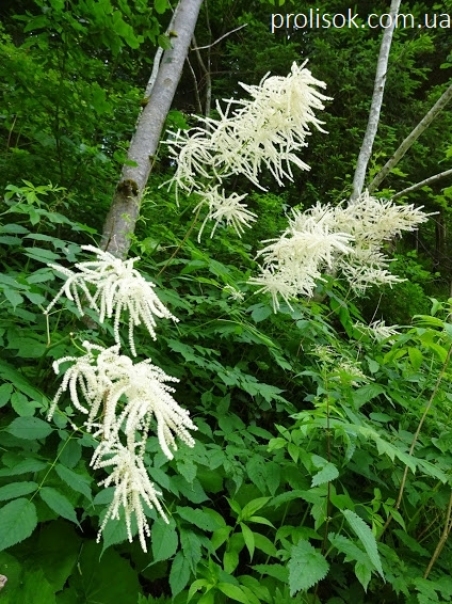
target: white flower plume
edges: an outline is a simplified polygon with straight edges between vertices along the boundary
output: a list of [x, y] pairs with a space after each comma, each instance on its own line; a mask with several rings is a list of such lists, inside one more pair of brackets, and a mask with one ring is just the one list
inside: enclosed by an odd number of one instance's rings
[[200, 229], [198, 236], [198, 243], [200, 241], [203, 231], [208, 220], [214, 220], [216, 223], [211, 233], [212, 238], [218, 225], [224, 220], [227, 226], [232, 225], [239, 236], [244, 232], [244, 227], [248, 227], [253, 222], [257, 219], [257, 215], [247, 209], [247, 205], [240, 202], [248, 195], [246, 194], [240, 196], [234, 193], [227, 197], [224, 190], [220, 192], [217, 186], [204, 192], [199, 193], [203, 199], [196, 207], [194, 211], [206, 204], [209, 209], [208, 213]]
[[83, 301], [97, 312], [101, 323], [107, 318], [114, 318], [114, 332], [116, 344], [120, 344], [119, 328], [122, 312], [126, 311], [129, 316], [129, 342], [132, 353], [136, 357], [136, 350], [134, 340], [134, 327], [144, 324], [152, 338], [155, 339], [156, 318], [165, 318], [177, 320], [162, 303], [154, 292], [154, 284], [145, 280], [133, 266], [139, 258], [134, 258], [124, 261], [107, 252], [98, 249], [92, 246], [82, 246], [82, 249], [89, 251], [97, 256], [97, 260], [82, 262], [75, 265], [79, 273], [57, 265], [49, 264], [49, 266], [66, 276], [68, 279], [44, 312], [49, 312], [64, 293], [68, 299], [75, 302], [81, 315], [85, 314], [78, 289], [81, 289]]
[[428, 214], [413, 206], [398, 206], [387, 200], [379, 200], [370, 196], [366, 191], [357, 201], [336, 207], [317, 205], [303, 213], [295, 211], [287, 229], [279, 239], [271, 241], [258, 255], [265, 258], [260, 276], [252, 279], [251, 283], [260, 286], [259, 292], [271, 293], [274, 309], [278, 309], [280, 297], [288, 303], [297, 295], [312, 296], [323, 272], [327, 268], [334, 273], [341, 272], [354, 290], [359, 292], [375, 284], [393, 284], [402, 280], [387, 270], [390, 259], [381, 252], [382, 243], [405, 231], [411, 231], [428, 219]]
[[150, 529], [145, 513], [144, 505], [151, 509], [155, 508], [168, 524], [168, 520], [158, 499], [163, 494], [156, 490], [147, 473], [142, 457], [134, 452], [134, 446], [125, 447], [121, 443], [105, 441], [100, 444], [90, 464], [96, 469], [113, 467], [112, 473], [98, 484], [106, 488], [113, 485], [115, 487], [113, 500], [104, 518], [99, 531], [98, 540], [110, 519], [120, 519], [120, 511], [123, 507], [129, 542], [133, 541], [132, 528], [132, 518], [135, 514], [139, 539], [143, 551], [147, 552], [146, 537], [150, 537]]
[[[217, 102], [218, 118], [198, 118], [202, 125], [189, 131], [180, 131], [168, 142], [177, 164], [176, 174], [172, 180], [180, 189], [190, 192], [194, 190], [207, 197], [231, 175], [243, 175], [256, 186], [262, 189], [258, 179], [264, 167], [269, 170], [279, 185], [283, 185], [285, 179], [293, 180], [292, 164], [303, 170], [309, 170], [309, 166], [298, 157], [298, 153], [307, 145], [306, 139], [312, 125], [322, 131], [322, 122], [315, 117], [314, 110], [324, 110], [323, 101], [329, 98], [319, 92], [317, 88], [324, 88], [326, 84], [313, 78], [309, 70], [294, 63], [288, 77], [266, 75], [258, 86], [239, 85], [251, 95], [249, 100], [228, 100], [224, 111]], [[218, 194], [214, 201], [207, 199], [209, 213], [206, 220], [226, 221], [233, 225], [240, 236], [243, 226], [248, 226], [254, 217], [240, 202], [243, 197], [227, 197], [223, 195], [224, 209], [220, 208]], [[207, 186], [210, 192], [204, 192], [204, 182], [211, 181]]]
[[[88, 353], [80, 357], [66, 357], [55, 362], [53, 366], [56, 373], [62, 363], [70, 361], [74, 364], [66, 370], [61, 386], [55, 396], [49, 412], [49, 418], [52, 416], [63, 392], [69, 389], [72, 402], [77, 409], [88, 416], [86, 426], [88, 431], [97, 430], [96, 434], [108, 441], [119, 441], [121, 430], [129, 437], [140, 431], [146, 433], [153, 417], [157, 424], [157, 433], [161, 449], [170, 460], [174, 457], [171, 449], [177, 450], [175, 438], [177, 436], [190, 447], [194, 446], [194, 440], [188, 430], [197, 430], [187, 411], [181, 408], [171, 395], [174, 390], [165, 382], [179, 382], [176, 378], [169, 376], [161, 369], [151, 364], [150, 359], [133, 365], [131, 358], [119, 354], [119, 345], [106, 349], [85, 341], [83, 345]], [[78, 389], [86, 400], [86, 406], [80, 403]]]
[[398, 325], [388, 326], [386, 325], [384, 320], [377, 320], [368, 325], [366, 325], [360, 322], [356, 322], [354, 325], [359, 331], [366, 333], [376, 341], [381, 342], [395, 335], [399, 335], [400, 334]]

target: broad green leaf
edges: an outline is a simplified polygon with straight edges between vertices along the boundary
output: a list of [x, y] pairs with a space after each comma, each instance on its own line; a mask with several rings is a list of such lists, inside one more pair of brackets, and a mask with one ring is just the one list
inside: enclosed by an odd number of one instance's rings
[[60, 516], [78, 525], [78, 521], [74, 508], [67, 498], [56, 490], [50, 487], [42, 487], [39, 492], [41, 498], [52, 510]]
[[196, 509], [188, 507], [181, 507], [177, 506], [177, 511], [181, 518], [185, 520], [191, 524], [196, 526], [204, 531], [212, 532], [222, 526], [210, 515], [206, 513], [200, 509]]
[[55, 592], [62, 590], [71, 574], [75, 569], [81, 553], [81, 540], [77, 535], [72, 524], [67, 523], [64, 519], [59, 519], [40, 526], [39, 534], [36, 541], [33, 545], [33, 556], [35, 564], [46, 570], [45, 571], [46, 577], [53, 588]]
[[39, 407], [39, 403], [38, 405], [29, 400], [30, 399], [20, 392], [14, 392], [11, 398], [11, 404], [14, 410], [19, 416], [24, 417], [30, 417], [34, 415], [37, 406]]
[[258, 533], [254, 533], [255, 548], [263, 552], [267, 555], [277, 557], [277, 550], [274, 544], [265, 536]]
[[311, 488], [318, 486], [331, 481], [335, 479], [340, 475], [335, 465], [329, 462], [318, 472], [312, 478]]
[[176, 553], [178, 545], [178, 537], [174, 526], [164, 523], [163, 520], [159, 520], [153, 523], [151, 534], [152, 544], [152, 551], [155, 561], [166, 560], [171, 557]]
[[30, 458], [22, 461], [10, 468], [4, 468], [0, 469], [0, 476], [16, 476], [28, 473], [33, 473], [38, 472], [45, 468], [47, 464], [37, 459]]
[[197, 534], [192, 530], [181, 527], [179, 530], [181, 547], [185, 557], [190, 563], [191, 568], [194, 574], [197, 565], [200, 560], [202, 556], [201, 551], [201, 541]]
[[363, 564], [358, 561], [355, 565], [355, 575], [365, 591], [367, 592], [367, 588], [371, 578], [371, 570], [367, 564]]
[[196, 579], [191, 585], [188, 594], [187, 600], [187, 604], [193, 597], [195, 593], [204, 587], [209, 587], [209, 582], [205, 579]]
[[214, 550], [216, 550], [227, 540], [232, 529], [233, 528], [229, 526], [225, 526], [220, 528], [213, 532], [211, 539], [211, 543]]
[[77, 604], [137, 604], [137, 594], [141, 593], [141, 588], [138, 579], [137, 573], [133, 568], [129, 561], [120, 556], [113, 548], [108, 549], [100, 558], [101, 546], [88, 539], [80, 550], [77, 569], [71, 574], [70, 585], [77, 590], [78, 594]]
[[349, 510], [342, 510], [342, 513], [360, 540], [371, 561], [374, 568], [383, 578], [384, 576], [380, 556], [378, 551], [376, 539], [370, 528], [356, 513]]
[[62, 441], [58, 449], [59, 457], [59, 461], [66, 467], [72, 469], [77, 465], [81, 458], [82, 452], [82, 448], [79, 439], [75, 438], [69, 438], [65, 441]]
[[9, 402], [13, 389], [12, 385], [8, 383], [5, 383], [0, 386], [0, 408], [4, 406]]
[[237, 551], [226, 551], [223, 556], [223, 564], [225, 572], [229, 573], [233, 573], [237, 567], [239, 563], [239, 555]]
[[241, 602], [243, 604], [250, 604], [250, 602], [246, 595], [241, 588], [237, 586], [230, 583], [220, 582], [217, 584], [217, 588], [229, 598], [235, 601]]
[[37, 524], [37, 516], [35, 506], [25, 498], [21, 498], [10, 502], [0, 509], [0, 551], [12, 546], [22, 541], [30, 536], [34, 530]]
[[241, 512], [241, 516], [242, 520], [247, 520], [257, 512], [257, 511], [266, 506], [266, 504], [270, 501], [271, 497], [260, 497], [247, 503]]
[[39, 401], [44, 397], [43, 393], [32, 385], [24, 375], [23, 375], [13, 367], [4, 361], [0, 359], [0, 377], [4, 380], [12, 383], [17, 390], [19, 390], [33, 399]]
[[18, 417], [6, 429], [9, 433], [18, 438], [28, 440], [35, 440], [44, 438], [50, 434], [53, 430], [49, 423], [36, 417]]
[[169, 582], [173, 598], [185, 588], [189, 581], [191, 573], [190, 570], [190, 562], [186, 558], [182, 552], [178, 552], [173, 561], [169, 577]]
[[62, 480], [75, 491], [81, 493], [86, 497], [91, 500], [92, 496], [90, 485], [90, 480], [87, 476], [83, 476], [73, 471], [61, 464], [57, 464], [55, 467], [55, 471]]
[[252, 566], [253, 570], [254, 570], [260, 574], [270, 576], [280, 581], [285, 584], [289, 581], [289, 572], [288, 568], [280, 564], [260, 564]]
[[[120, 513], [120, 518], [110, 518], [102, 531], [102, 555], [110, 546], [122, 543], [128, 540], [127, 526], [125, 520], [124, 514]], [[136, 535], [136, 522], [133, 522], [131, 529], [132, 536]], [[102, 521], [108, 511], [107, 507], [101, 517]]]
[[240, 525], [244, 539], [245, 545], [247, 547], [250, 557], [251, 562], [254, 554], [255, 546], [254, 532], [253, 534], [252, 530], [245, 524], [240, 522]]
[[292, 547], [291, 556], [288, 564], [290, 595], [292, 596], [299, 591], [305, 591], [309, 589], [325, 578], [328, 572], [329, 565], [324, 556], [307, 541], [301, 540], [298, 544]]
[[176, 465], [179, 473], [185, 478], [187, 482], [192, 483], [196, 477], [197, 473], [197, 466], [190, 460], [185, 460], [183, 461], [178, 461]]
[[359, 562], [364, 565], [368, 565], [371, 564], [368, 554], [360, 549], [352, 540], [344, 536], [334, 533], [330, 533], [328, 536], [330, 543], [340, 552], [346, 555], [346, 559], [355, 561]]
[[33, 492], [38, 488], [38, 484], [34, 482], [23, 481], [21, 482], [16, 482], [8, 484], [0, 488], [0, 501], [3, 501], [23, 496]]

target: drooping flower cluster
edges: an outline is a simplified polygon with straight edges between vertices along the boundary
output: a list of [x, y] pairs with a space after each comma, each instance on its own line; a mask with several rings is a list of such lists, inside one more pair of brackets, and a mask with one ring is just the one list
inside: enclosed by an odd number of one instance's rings
[[[50, 267], [65, 275], [68, 279], [45, 311], [47, 314], [64, 293], [69, 300], [74, 301], [81, 315], [85, 314], [83, 306], [88, 306], [97, 312], [101, 323], [110, 318], [114, 317], [114, 334], [116, 343], [120, 345], [119, 328], [123, 311], [129, 312], [129, 343], [133, 356], [137, 356], [134, 339], [134, 327], [144, 324], [152, 338], [156, 339], [155, 329], [156, 325], [156, 317], [177, 320], [162, 303], [154, 292], [154, 284], [145, 280], [142, 276], [133, 266], [138, 257], [123, 261], [109, 253], [88, 245], [81, 248], [96, 255], [98, 260], [79, 263], [75, 265], [79, 272], [74, 272], [69, 269], [57, 265], [49, 264]], [[83, 305], [80, 298], [79, 289], [82, 291]]]
[[83, 247], [96, 254], [98, 260], [76, 264], [79, 273], [57, 266], [52, 267], [68, 276], [67, 281], [47, 309], [47, 313], [63, 294], [75, 303], [82, 314], [84, 301], [99, 313], [101, 321], [114, 316], [116, 345], [108, 348], [86, 342], [82, 344], [87, 353], [79, 357], [67, 357], [60, 359], [52, 365], [57, 375], [62, 364], [70, 362], [49, 410], [49, 420], [54, 413], [63, 393], [68, 392], [74, 407], [88, 417], [83, 425], [100, 441], [91, 461], [93, 468], [112, 468], [111, 474], [98, 484], [107, 487], [113, 485], [115, 489], [113, 500], [100, 527], [99, 536], [110, 519], [120, 519], [123, 510], [129, 540], [132, 541], [132, 517], [135, 517], [141, 546], [146, 552], [146, 538], [150, 533], [145, 508], [155, 508], [168, 522], [158, 498], [161, 494], [149, 479], [144, 463], [145, 448], [149, 431], [155, 427], [160, 447], [168, 459], [172, 459], [177, 437], [190, 447], [195, 445], [189, 430], [196, 430], [188, 411], [181, 408], [171, 395], [175, 391], [167, 382], [179, 382], [148, 360], [135, 363], [127, 355], [120, 354], [119, 325], [123, 309], [129, 311], [129, 340], [132, 351], [136, 355], [132, 328], [143, 323], [155, 339], [155, 316], [175, 319], [156, 296], [153, 284], [145, 281], [133, 267], [136, 258], [125, 262], [91, 246]]
[[220, 222], [224, 219], [233, 226], [239, 235], [257, 217], [241, 202], [247, 195], [227, 197], [217, 190], [230, 175], [243, 175], [256, 186], [262, 189], [259, 179], [260, 172], [267, 167], [279, 185], [283, 185], [285, 179], [293, 180], [292, 164], [303, 170], [309, 170], [309, 166], [298, 157], [297, 153], [307, 145], [306, 138], [312, 125], [322, 131], [322, 122], [315, 117], [314, 110], [324, 110], [323, 101], [329, 99], [316, 89], [325, 87], [324, 83], [315, 79], [304, 65], [299, 66], [294, 62], [290, 75], [283, 77], [266, 75], [258, 86], [240, 85], [251, 96], [249, 100], [228, 100], [224, 111], [217, 102], [218, 118], [198, 118], [202, 125], [189, 131], [179, 131], [173, 141], [168, 141], [177, 162], [177, 170], [173, 180], [179, 189], [200, 194], [202, 199], [201, 204], [207, 205], [209, 211], [206, 220], [211, 219]]
[[401, 332], [398, 331], [399, 326], [397, 325], [390, 326], [386, 325], [384, 320], [378, 320], [366, 325], [360, 322], [356, 322], [354, 325], [356, 329], [368, 335], [377, 342], [382, 342], [395, 335], [397, 335]]
[[[190, 418], [189, 413], [178, 405], [171, 395], [174, 389], [165, 382], [179, 382], [177, 378], [168, 376], [162, 369], [151, 364], [149, 359], [136, 364], [127, 356], [119, 354], [119, 345], [106, 349], [85, 341], [83, 346], [88, 352], [81, 357], [65, 357], [53, 363], [54, 372], [58, 374], [60, 365], [66, 362], [73, 362], [72, 366], [66, 370], [62, 383], [55, 396], [48, 417], [52, 416], [63, 392], [69, 390], [72, 402], [77, 409], [88, 416], [85, 426], [89, 432], [95, 431], [95, 436], [100, 436], [104, 442], [115, 444], [120, 440], [122, 431], [130, 442], [134, 443], [136, 431], [146, 436], [153, 418], [157, 424], [157, 432], [161, 449], [170, 460], [174, 457], [170, 449], [177, 449], [174, 434], [191, 447], [195, 443], [188, 430], [197, 430]], [[80, 402], [77, 389], [79, 389], [87, 404], [87, 408]]]
[[428, 215], [413, 206], [398, 206], [386, 200], [378, 200], [365, 192], [358, 200], [335, 207], [318, 204], [306, 212], [295, 212], [289, 222], [289, 226], [279, 239], [271, 241], [259, 254], [264, 260], [260, 275], [250, 281], [260, 287], [259, 291], [271, 294], [275, 310], [279, 305], [279, 297], [287, 302], [299, 295], [312, 296], [325, 268], [334, 273], [341, 272], [355, 291], [362, 291], [371, 285], [396, 283], [401, 280], [387, 270], [390, 260], [381, 250], [383, 243], [404, 231], [412, 231], [428, 219]]

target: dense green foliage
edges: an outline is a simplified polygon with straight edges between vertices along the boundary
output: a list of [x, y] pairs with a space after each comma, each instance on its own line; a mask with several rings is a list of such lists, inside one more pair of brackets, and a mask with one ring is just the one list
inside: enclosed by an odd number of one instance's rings
[[[237, 80], [255, 83], [269, 70], [285, 74], [301, 53], [310, 57], [313, 75], [326, 81], [333, 100], [324, 112], [329, 136], [314, 134], [305, 155], [313, 174], [300, 174], [284, 192], [263, 178], [270, 192], [252, 194], [252, 209], [260, 215], [255, 228], [241, 239], [220, 227], [214, 239], [196, 243], [191, 201], [159, 187], [173, 171], [163, 147], [150, 180], [133, 246], [141, 274], [157, 284], [160, 297], [181, 322], [160, 322], [156, 343], [139, 331], [138, 352], [180, 380], [174, 397], [189, 410], [198, 428], [194, 449], [181, 445], [173, 461], [167, 461], [153, 435], [146, 446], [146, 464], [151, 478], [163, 493], [170, 524], [166, 525], [153, 510], [150, 553], [144, 554], [137, 543], [129, 544], [123, 521], [109, 521], [101, 543], [96, 543], [98, 528], [112, 498], [112, 489], [99, 490], [100, 471], [93, 472], [88, 462], [97, 443], [79, 427], [80, 416], [66, 399], [50, 424], [45, 416], [59, 383], [51, 362], [66, 356], [78, 356], [84, 339], [110, 346], [113, 342], [112, 325], [83, 322], [69, 300], [53, 308], [48, 318], [42, 312], [63, 283], [47, 262], [70, 267], [87, 257], [80, 245], [96, 243], [133, 128], [151, 62], [152, 50], [167, 20], [166, 2], [157, 0], [153, 11], [141, 0], [31, 1], [5, 4], [0, 42], [1, 129], [5, 143], [0, 153], [2, 197], [0, 204], [0, 408], [0, 573], [9, 578], [0, 596], [4, 604], [149, 604], [155, 601], [181, 603], [308, 604], [428, 604], [452, 601], [452, 547], [448, 539], [452, 526], [451, 309], [447, 297], [450, 278], [446, 243], [439, 233], [448, 226], [451, 189], [422, 190], [408, 200], [442, 212], [435, 230], [434, 221], [413, 240], [394, 245], [394, 270], [408, 281], [356, 300], [334, 278], [322, 285], [315, 300], [300, 300], [274, 314], [269, 298], [257, 295], [247, 280], [256, 269], [255, 254], [261, 240], [275, 237], [284, 227], [288, 208], [346, 197], [367, 117], [379, 44], [379, 32], [325, 31], [268, 33], [268, 14], [277, 9], [258, 3], [213, 3], [201, 16], [196, 42], [202, 47], [246, 20], [249, 26], [210, 50], [213, 97], [238, 95]], [[384, 113], [372, 171], [376, 170], [442, 92], [451, 72], [449, 31], [404, 31], [396, 33]], [[451, 113], [440, 116], [388, 181], [387, 188], [395, 191], [437, 172], [450, 158]], [[378, 341], [362, 326], [375, 317], [405, 325], [397, 335]], [[170, 128], [194, 121], [181, 95], [167, 121]], [[187, 71], [180, 87], [188, 97], [194, 88]], [[365, 3], [360, 10], [382, 12], [385, 3]], [[341, 11], [343, 3], [324, 2], [317, 6]], [[202, 70], [194, 64], [203, 99]], [[451, 2], [443, 2], [436, 12], [452, 11]], [[419, 2], [414, 9], [420, 14], [432, 9]], [[236, 190], [245, 191], [249, 185], [237, 179]]]

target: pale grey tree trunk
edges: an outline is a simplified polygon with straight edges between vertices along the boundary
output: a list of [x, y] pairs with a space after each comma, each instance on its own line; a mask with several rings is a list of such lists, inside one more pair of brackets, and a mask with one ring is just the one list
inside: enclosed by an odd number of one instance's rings
[[396, 17], [400, 8], [401, 0], [392, 0], [389, 12], [391, 19], [391, 25], [385, 29], [383, 36], [379, 55], [369, 118], [367, 128], [359, 154], [353, 182], [353, 192], [351, 198], [352, 200], [356, 199], [361, 195], [364, 185], [366, 173], [378, 127], [386, 80], [389, 54], [391, 46]]
[[133, 166], [124, 166], [111, 206], [104, 225], [101, 248], [119, 257], [126, 258], [130, 245], [130, 236], [134, 231], [139, 214], [143, 192], [146, 186], [157, 149], [166, 117], [170, 109], [194, 32], [202, 0], [179, 0], [171, 25], [171, 34], [172, 48], [163, 53], [157, 74], [152, 84], [152, 90], [148, 101], [138, 120], [135, 132], [131, 141], [127, 159], [137, 164]]

